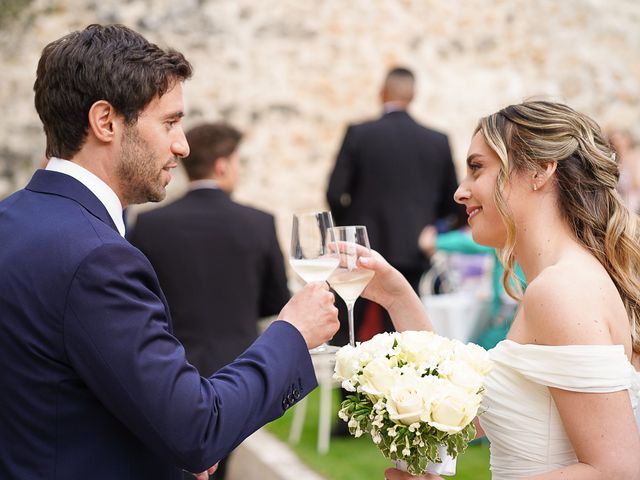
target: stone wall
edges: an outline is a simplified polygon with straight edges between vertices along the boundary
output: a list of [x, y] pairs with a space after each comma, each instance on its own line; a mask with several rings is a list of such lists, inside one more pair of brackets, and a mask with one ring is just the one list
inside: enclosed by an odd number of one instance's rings
[[[460, 175], [470, 134], [479, 116], [534, 95], [562, 99], [605, 124], [627, 126], [640, 134], [640, 2], [629, 0], [133, 0], [32, 0], [14, 21], [2, 25], [0, 33], [0, 198], [24, 184], [43, 157], [44, 139], [34, 107], [32, 90], [35, 68], [42, 47], [66, 32], [94, 23], [125, 23], [156, 43], [182, 50], [195, 66], [195, 77], [186, 85], [187, 127], [204, 120], [226, 119], [247, 132], [242, 151], [242, 179], [235, 198], [275, 213], [284, 249], [287, 245], [292, 210], [323, 208], [325, 184], [346, 124], [379, 114], [378, 90], [386, 68], [399, 64], [411, 67], [417, 74], [419, 90], [411, 111], [418, 120], [449, 133]], [[185, 180], [180, 174], [169, 187], [169, 200], [182, 192]]]

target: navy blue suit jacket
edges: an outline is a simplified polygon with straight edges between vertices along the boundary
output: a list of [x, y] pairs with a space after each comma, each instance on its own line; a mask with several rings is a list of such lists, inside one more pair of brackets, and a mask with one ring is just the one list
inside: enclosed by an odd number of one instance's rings
[[169, 310], [153, 270], [146, 257], [118, 234], [104, 206], [86, 187], [71, 177], [61, 173], [39, 170], [26, 188], [0, 202], [0, 479], [181, 479], [180, 468], [200, 472], [215, 463], [260, 426], [278, 416], [317, 385], [304, 339], [296, 329], [284, 321], [275, 322], [238, 360], [205, 379], [186, 361], [184, 349], [172, 334]]

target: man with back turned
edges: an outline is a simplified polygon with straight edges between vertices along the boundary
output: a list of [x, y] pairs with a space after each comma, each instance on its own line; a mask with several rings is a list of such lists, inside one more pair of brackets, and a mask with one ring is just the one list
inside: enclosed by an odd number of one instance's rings
[[[191, 153], [181, 161], [190, 180], [187, 194], [171, 204], [140, 214], [128, 239], [144, 253], [153, 266], [169, 304], [176, 336], [185, 347], [187, 358], [203, 376], [208, 376], [237, 357], [257, 338], [258, 319], [277, 314], [290, 298], [282, 253], [277, 239], [273, 216], [257, 209], [236, 203], [231, 197], [238, 181], [240, 132], [227, 123], [205, 123], [191, 128], [186, 134]], [[217, 480], [225, 479], [226, 461], [220, 461], [214, 477]]]
[[[424, 228], [441, 220], [458, 222], [464, 212], [452, 199], [457, 186], [457, 179], [447, 136], [442, 133], [422, 126], [411, 117], [407, 110], [415, 94], [415, 75], [406, 68], [399, 67], [389, 70], [380, 93], [383, 110], [381, 118], [348, 126], [328, 183], [327, 199], [336, 223], [340, 225], [366, 225], [371, 247], [381, 253], [395, 268], [399, 270], [416, 290], [423, 272], [429, 267], [429, 261], [419, 247], [418, 240]], [[356, 329], [362, 325], [360, 320], [366, 311], [368, 318], [382, 317], [381, 330], [392, 331], [393, 327], [388, 315], [374, 304], [361, 300], [356, 305]], [[335, 339], [339, 345], [348, 341], [341, 329], [341, 335]], [[369, 325], [369, 335], [378, 332]]]

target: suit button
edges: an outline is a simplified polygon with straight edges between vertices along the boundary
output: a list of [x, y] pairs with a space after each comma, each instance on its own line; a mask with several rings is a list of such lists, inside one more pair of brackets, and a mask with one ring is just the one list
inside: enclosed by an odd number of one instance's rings
[[295, 398], [293, 394], [291, 392], [287, 397], [288, 402], [291, 404], [293, 404], [295, 402]]
[[288, 399], [284, 399], [282, 402], [282, 404], [283, 410], [287, 410], [290, 405], [289, 404], [287, 400]]
[[293, 396], [295, 400], [296, 400], [300, 399], [301, 395], [300, 391], [298, 389], [294, 389], [293, 392]]

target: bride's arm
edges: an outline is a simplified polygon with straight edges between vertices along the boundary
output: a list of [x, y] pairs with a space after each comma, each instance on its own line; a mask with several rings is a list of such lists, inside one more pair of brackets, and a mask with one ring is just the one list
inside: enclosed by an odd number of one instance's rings
[[627, 413], [632, 411], [627, 390], [611, 393], [581, 393], [549, 388], [560, 414], [565, 429], [578, 458], [578, 463], [529, 478], [533, 480], [570, 480], [574, 479], [587, 480], [605, 479], [636, 480], [640, 478], [640, 467], [637, 453], [640, 449], [637, 430], [633, 416]]
[[[549, 387], [565, 430], [577, 457], [578, 463], [529, 478], [537, 480], [572, 479], [588, 480], [605, 479], [640, 480], [640, 439], [627, 390], [608, 393], [588, 393], [568, 391]], [[591, 301], [589, 286], [577, 279], [572, 282], [560, 282], [557, 278], [531, 282], [522, 303], [526, 327], [526, 343], [536, 343], [546, 345], [597, 345], [613, 343], [608, 328], [602, 328], [604, 313], [600, 310], [602, 298]]]
[[379, 304], [388, 311], [392, 321], [397, 331], [412, 330], [432, 330], [432, 325], [421, 301], [405, 278], [395, 269], [377, 252], [373, 251], [371, 256], [361, 256], [358, 261], [361, 266], [374, 271], [375, 275], [363, 292], [361, 296]]

